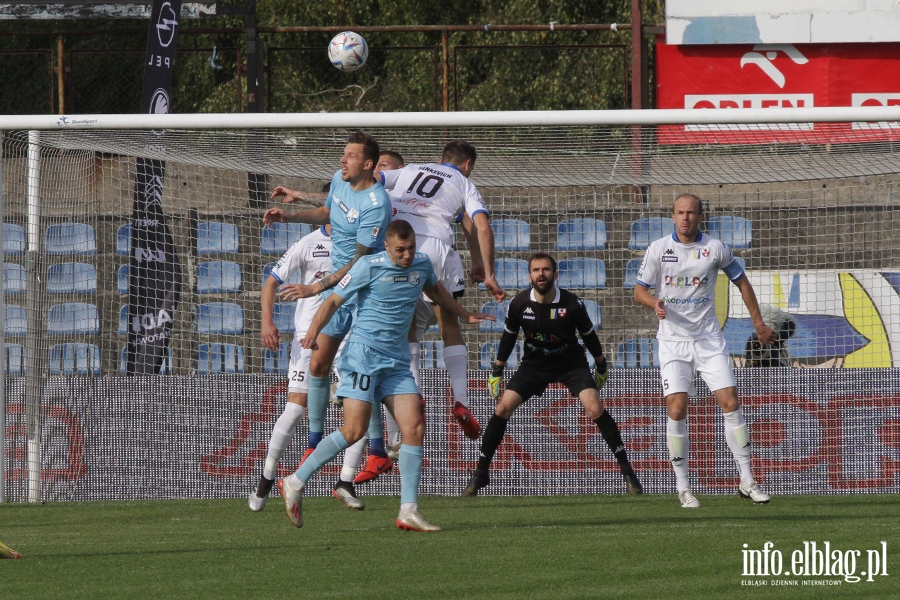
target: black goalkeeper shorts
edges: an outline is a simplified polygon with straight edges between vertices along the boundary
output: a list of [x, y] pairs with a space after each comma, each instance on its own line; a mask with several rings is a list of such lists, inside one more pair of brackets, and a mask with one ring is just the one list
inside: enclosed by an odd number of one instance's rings
[[548, 363], [548, 361], [523, 361], [508, 382], [506, 388], [517, 392], [526, 401], [532, 397], [541, 395], [551, 383], [561, 383], [565, 385], [573, 396], [577, 398], [582, 391], [589, 388], [596, 388], [596, 384], [586, 360], [582, 359], [583, 365], [561, 364]]

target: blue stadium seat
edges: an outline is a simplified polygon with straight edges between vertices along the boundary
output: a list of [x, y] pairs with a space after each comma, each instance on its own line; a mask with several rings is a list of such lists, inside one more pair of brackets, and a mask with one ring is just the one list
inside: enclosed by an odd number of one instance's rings
[[[172, 375], [173, 371], [173, 351], [171, 347], [167, 348], [168, 356], [163, 362], [158, 373], [160, 375]], [[126, 354], [127, 350], [127, 346], [123, 346], [120, 352], [119, 374], [126, 374], [127, 364], [127, 358]]]
[[94, 229], [89, 225], [81, 223], [62, 223], [48, 226], [44, 234], [44, 250], [47, 255], [89, 255], [96, 254], [96, 239]]
[[13, 295], [26, 293], [26, 272], [24, 266], [13, 263], [4, 263], [4, 293]]
[[128, 332], [128, 304], [126, 304], [121, 306], [119, 311], [118, 328], [118, 335], [125, 336]]
[[634, 289], [637, 284], [637, 275], [641, 265], [642, 259], [636, 258], [628, 261], [625, 268], [625, 277], [623, 285], [623, 288], [628, 289]]
[[51, 307], [48, 316], [48, 334], [53, 335], [92, 335], [100, 333], [100, 321], [97, 308], [94, 304], [84, 303], [63, 303]]
[[26, 374], [26, 348], [18, 344], [10, 344], [5, 344], [6, 362], [6, 375], [11, 376], [18, 376]]
[[495, 249], [499, 251], [527, 251], [531, 248], [530, 231], [530, 227], [526, 221], [515, 219], [498, 219], [491, 222], [491, 225], [494, 232], [495, 245]]
[[604, 250], [607, 242], [607, 229], [603, 220], [590, 218], [572, 218], [560, 222], [557, 227], [557, 241], [554, 249], [561, 251], [585, 251]]
[[197, 293], [201, 294], [218, 293], [232, 293], [241, 291], [242, 279], [241, 267], [236, 263], [229, 261], [210, 261], [208, 262], [199, 262], [197, 266]]
[[264, 353], [264, 373], [288, 373], [290, 364], [290, 354], [291, 342], [282, 342], [277, 353], [270, 350], [266, 349]]
[[10, 304], [4, 304], [4, 335], [8, 337], [14, 337], [25, 336], [27, 333], [27, 313], [24, 307]]
[[293, 334], [295, 331], [295, 325], [294, 318], [297, 306], [297, 302], [276, 302], [273, 309], [273, 318], [275, 325], [282, 334], [288, 333]]
[[583, 300], [587, 312], [594, 326], [594, 330], [598, 330], [600, 328], [602, 320], [602, 312], [600, 307], [595, 301], [589, 300]]
[[126, 223], [117, 227], [116, 238], [116, 248], [115, 253], [118, 255], [123, 255], [127, 256], [130, 255], [131, 237], [132, 226], [131, 223]]
[[262, 229], [260, 249], [261, 254], [266, 255], [280, 255], [285, 253], [288, 248], [305, 236], [312, 232], [311, 225], [303, 223], [275, 223]]
[[206, 375], [240, 373], [244, 373], [244, 351], [242, 347], [232, 344], [213, 343], [209, 344], [204, 343], [198, 346], [198, 362], [197, 371], [199, 375]]
[[211, 255], [231, 253], [237, 253], [239, 250], [239, 235], [237, 226], [233, 224], [220, 222], [208, 221], [204, 221], [197, 224], [197, 238], [196, 242], [198, 255]]
[[[498, 284], [507, 291], [516, 289], [521, 290], [529, 287], [528, 270], [528, 265], [527, 261], [521, 259], [505, 258], [495, 259], [495, 271]], [[485, 289], [483, 284], [479, 284], [479, 289], [483, 290]]]
[[631, 224], [628, 248], [631, 250], [646, 250], [652, 242], [671, 234], [674, 230], [673, 219], [666, 217], [651, 217], [636, 220]]
[[124, 264], [119, 266], [117, 273], [117, 292], [120, 294], [128, 294], [129, 290], [129, 264]]
[[[485, 343], [480, 347], [479, 368], [483, 370], [488, 370], [492, 369], [496, 358], [499, 341], [495, 341]], [[507, 369], [513, 370], [517, 368], [521, 360], [523, 349], [522, 341], [518, 340], [515, 346], [507, 361]]]
[[47, 279], [47, 292], [53, 294], [67, 293], [92, 294], [97, 293], [97, 270], [93, 265], [85, 263], [62, 263], [52, 265], [48, 268]]
[[444, 345], [443, 341], [426, 341], [420, 343], [420, 355], [421, 359], [420, 366], [421, 369], [445, 369], [446, 367], [443, 358], [443, 351]]
[[49, 361], [49, 374], [53, 376], [74, 375], [100, 375], [101, 365], [101, 357], [100, 348], [96, 345], [84, 343], [66, 343], [55, 345], [50, 348]]
[[559, 261], [558, 268], [559, 273], [558, 282], [559, 287], [566, 289], [605, 289], [606, 273], [605, 263], [600, 259], [580, 257], [576, 257]]
[[[262, 272], [262, 280], [261, 285], [264, 285], [268, 279], [276, 263], [275, 262], [271, 262], [264, 265]], [[285, 283], [288, 284], [303, 284], [301, 269], [297, 269], [289, 278]]]
[[3, 254], [6, 256], [19, 256], [24, 255], [26, 248], [26, 238], [24, 228], [18, 225], [10, 223], [3, 223], [2, 235], [3, 237]]
[[659, 368], [659, 350], [658, 341], [654, 338], [632, 338], [618, 344], [616, 353], [615, 368]]
[[196, 325], [198, 333], [205, 334], [234, 334], [238, 335], [243, 333], [243, 310], [239, 305], [232, 303], [218, 302], [197, 305], [197, 312]]
[[732, 249], [746, 249], [751, 247], [753, 234], [752, 229], [752, 222], [746, 218], [726, 215], [722, 216], [712, 217], [706, 221], [708, 234], [712, 237], [717, 238]]
[[502, 332], [504, 328], [504, 323], [506, 314], [510, 301], [506, 300], [502, 302], [489, 301], [482, 305], [478, 312], [497, 316], [497, 321], [482, 321], [479, 325], [480, 332], [488, 332], [493, 333]]

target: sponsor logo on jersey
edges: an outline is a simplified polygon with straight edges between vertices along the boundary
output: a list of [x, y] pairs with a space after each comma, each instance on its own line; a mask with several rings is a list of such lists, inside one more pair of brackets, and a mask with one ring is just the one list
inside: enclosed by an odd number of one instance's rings
[[393, 282], [398, 283], [410, 281], [408, 276], [394, 276], [393, 278]]
[[678, 262], [678, 258], [674, 251], [670, 248], [665, 251], [662, 257], [661, 262]]
[[709, 302], [712, 300], [708, 297], [696, 298], [675, 298], [667, 297], [663, 298], [664, 304], [685, 305], [701, 305]]
[[315, 248], [315, 250], [325, 250], [325, 247], [321, 244], [317, 244]]
[[373, 190], [369, 195], [372, 202], [375, 207], [379, 206], [379, 200]]
[[379, 234], [380, 230], [380, 228], [378, 227], [373, 227], [372, 232], [372, 236], [373, 238], [377, 238]]
[[341, 280], [338, 285], [343, 289], [344, 288], [349, 284], [352, 278], [350, 273], [347, 273]]
[[328, 257], [330, 254], [330, 252], [326, 250], [324, 251], [314, 251], [313, 253], [313, 257]]
[[320, 271], [322, 270], [318, 271], [314, 274], [314, 279], [319, 280], [317, 279], [321, 279], [325, 276], [326, 272], [327, 271]]
[[708, 276], [701, 277], [669, 276], [668, 275], [664, 277], [664, 285], [668, 287], [694, 287], [707, 285], [709, 282]]
[[420, 272], [418, 271], [411, 271], [410, 273], [409, 280], [410, 278], [410, 283], [415, 286], [419, 284], [420, 278]]
[[528, 315], [529, 314], [533, 315], [534, 314], [531, 308], [530, 307], [526, 307], [524, 311], [524, 314]]

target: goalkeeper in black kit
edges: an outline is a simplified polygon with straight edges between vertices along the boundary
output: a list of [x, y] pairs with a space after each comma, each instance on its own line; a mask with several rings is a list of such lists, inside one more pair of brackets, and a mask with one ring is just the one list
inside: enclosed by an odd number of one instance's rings
[[[533, 396], [540, 396], [550, 383], [563, 383], [573, 395], [581, 401], [589, 418], [595, 422], [618, 463], [628, 492], [634, 494], [642, 494], [642, 487], [628, 460], [626, 451], [616, 422], [606, 410], [597, 392], [608, 378], [607, 364], [598, 338], [582, 301], [574, 294], [556, 287], [557, 265], [553, 257], [545, 253], [533, 253], [529, 260], [529, 278], [532, 289], [520, 293], [510, 302], [496, 360], [489, 379], [489, 389], [493, 398], [498, 399], [505, 364], [514, 347], [520, 329], [524, 330], [525, 348], [521, 364], [510, 380], [483, 434], [478, 465], [463, 492], [463, 496], [476, 496], [480, 490], [489, 484], [489, 467], [494, 455], [504, 436], [508, 421], [519, 406]], [[595, 359], [596, 372], [592, 375], [584, 353], [585, 347]], [[579, 344], [577, 334], [584, 340], [584, 348]]]

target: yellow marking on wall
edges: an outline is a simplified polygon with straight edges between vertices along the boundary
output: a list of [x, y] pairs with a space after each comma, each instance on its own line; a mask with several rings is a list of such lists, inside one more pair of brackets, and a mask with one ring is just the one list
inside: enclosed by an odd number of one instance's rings
[[786, 296], [782, 285], [780, 273], [773, 273], [773, 305], [779, 309], [785, 309], [787, 306]]
[[858, 332], [870, 342], [865, 346], [847, 355], [843, 363], [844, 368], [879, 368], [892, 366], [892, 361], [887, 333], [880, 315], [865, 290], [850, 273], [839, 273], [839, 278], [842, 294], [844, 313], [848, 323]]

